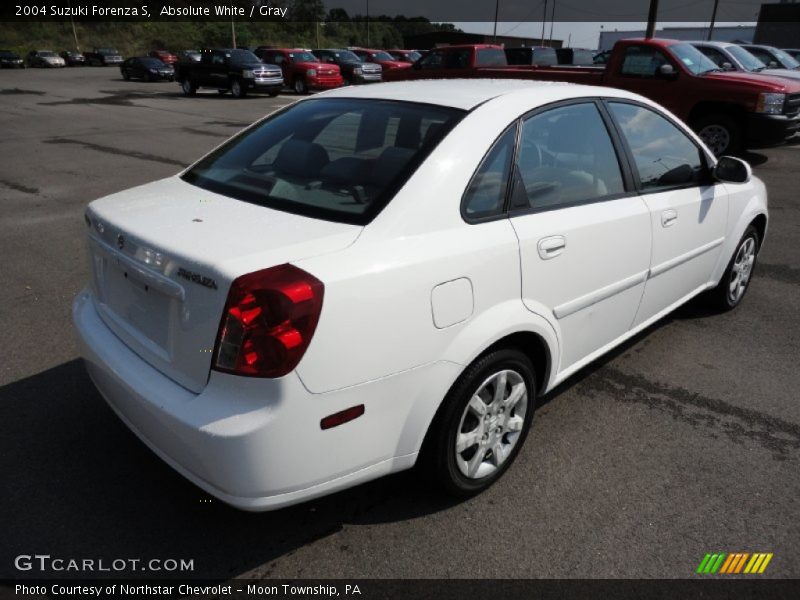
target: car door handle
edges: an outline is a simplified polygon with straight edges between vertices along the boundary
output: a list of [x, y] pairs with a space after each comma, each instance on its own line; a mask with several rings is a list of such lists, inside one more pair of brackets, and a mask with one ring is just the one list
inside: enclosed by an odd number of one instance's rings
[[563, 252], [566, 246], [566, 241], [565, 236], [557, 235], [547, 237], [540, 240], [537, 245], [539, 255], [541, 259], [548, 260], [558, 256]]
[[669, 209], [662, 212], [661, 217], [661, 221], [662, 227], [669, 227], [673, 225], [676, 221], [678, 217], [677, 211], [673, 209]]

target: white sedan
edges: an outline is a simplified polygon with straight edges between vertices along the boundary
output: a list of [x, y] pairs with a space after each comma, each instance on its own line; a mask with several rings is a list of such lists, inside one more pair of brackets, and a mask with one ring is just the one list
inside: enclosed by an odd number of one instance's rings
[[745, 162], [725, 156], [717, 161], [693, 132], [667, 111], [643, 97], [615, 89], [525, 81], [451, 80], [393, 83], [341, 89], [299, 101], [254, 124], [180, 174], [92, 202], [86, 212], [91, 281], [74, 302], [73, 313], [89, 375], [114, 411], [153, 451], [199, 487], [227, 503], [246, 510], [275, 509], [421, 464], [452, 494], [471, 495], [493, 484], [516, 458], [530, 426], [537, 398], [584, 366], [700, 293], [723, 311], [742, 302], [767, 228], [766, 191]]

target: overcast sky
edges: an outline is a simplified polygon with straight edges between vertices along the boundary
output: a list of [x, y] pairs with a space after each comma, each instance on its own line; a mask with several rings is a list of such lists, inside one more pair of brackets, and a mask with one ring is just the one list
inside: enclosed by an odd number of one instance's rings
[[[647, 22], [608, 22], [604, 23], [594, 22], [555, 22], [552, 27], [553, 33], [553, 39], [563, 40], [565, 47], [568, 43], [573, 47], [597, 48], [601, 29], [608, 31], [644, 30]], [[542, 34], [542, 22], [498, 22], [497, 29], [497, 35], [510, 35], [540, 39]], [[456, 22], [455, 25], [466, 32], [492, 34], [494, 22]], [[660, 22], [657, 27], [686, 26], [698, 26], [707, 27], [709, 22]], [[739, 22], [718, 22], [716, 26], [755, 25], [755, 21], [747, 23]], [[551, 25], [549, 21], [545, 26], [545, 39], [550, 37]]]

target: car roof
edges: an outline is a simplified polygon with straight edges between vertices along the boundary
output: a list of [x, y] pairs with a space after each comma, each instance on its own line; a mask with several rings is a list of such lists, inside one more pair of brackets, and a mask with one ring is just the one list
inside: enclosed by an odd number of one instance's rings
[[737, 46], [739, 45], [731, 42], [720, 41], [716, 41], [697, 40], [688, 42], [693, 45], [701, 45], [720, 48], [726, 48], [732, 46]]
[[483, 103], [498, 97], [513, 94], [535, 93], [546, 89], [551, 91], [562, 87], [566, 92], [573, 91], [577, 97], [604, 95], [631, 97], [637, 96], [624, 91], [596, 86], [589, 86], [560, 82], [538, 81], [515, 79], [434, 79], [391, 82], [361, 86], [350, 86], [325, 92], [316, 97], [333, 97], [390, 100], [421, 103], [470, 110]]

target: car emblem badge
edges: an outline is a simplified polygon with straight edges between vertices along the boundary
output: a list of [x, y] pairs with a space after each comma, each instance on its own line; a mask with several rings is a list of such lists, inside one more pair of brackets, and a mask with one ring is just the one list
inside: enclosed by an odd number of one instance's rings
[[117, 237], [117, 246], [121, 251], [124, 247], [125, 243], [125, 239], [123, 235], [119, 234]]

